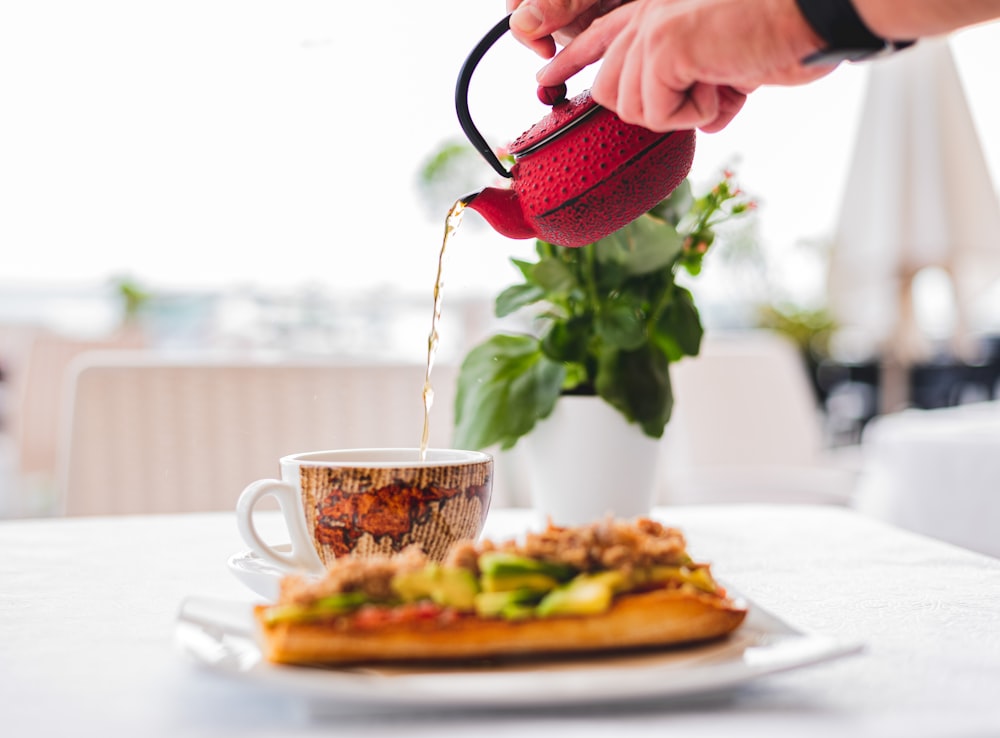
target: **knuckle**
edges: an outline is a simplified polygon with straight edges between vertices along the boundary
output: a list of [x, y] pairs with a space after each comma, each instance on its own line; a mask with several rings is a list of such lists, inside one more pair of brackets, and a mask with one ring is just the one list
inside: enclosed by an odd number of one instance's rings
[[591, 23], [588, 32], [595, 38], [599, 39], [600, 43], [607, 47], [613, 41], [616, 35], [615, 31], [611, 26], [606, 16], [601, 16], [594, 19]]
[[673, 126], [671, 111], [658, 107], [649, 111], [644, 125], [650, 130], [657, 132], [668, 132]]

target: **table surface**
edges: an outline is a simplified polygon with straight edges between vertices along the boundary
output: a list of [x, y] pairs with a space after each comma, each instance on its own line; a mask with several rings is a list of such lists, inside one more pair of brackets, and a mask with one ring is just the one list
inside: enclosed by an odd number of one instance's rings
[[[684, 530], [694, 556], [712, 561], [715, 573], [759, 604], [802, 629], [866, 642], [864, 654], [758, 680], [724, 696], [684, 703], [634, 703], [606, 706], [413, 714], [366, 710], [319, 716], [306, 712], [296, 700], [201, 668], [177, 651], [172, 641], [178, 606], [189, 595], [252, 601], [256, 598], [227, 571], [226, 559], [243, 549], [232, 514], [26, 520], [0, 522], [0, 730], [6, 736], [257, 736], [342, 735], [390, 736], [493, 735], [501, 736], [643, 734], [697, 736], [1000, 736], [1000, 561], [891, 527], [844, 509], [813, 506], [720, 506], [660, 509], [655, 516]], [[492, 510], [485, 535], [503, 539], [532, 524], [533, 516], [523, 510]], [[264, 514], [265, 529], [279, 531], [277, 517]]]

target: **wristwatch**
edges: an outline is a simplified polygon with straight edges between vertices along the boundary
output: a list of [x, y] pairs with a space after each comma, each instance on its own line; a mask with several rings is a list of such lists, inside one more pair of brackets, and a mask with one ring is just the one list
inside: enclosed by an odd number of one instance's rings
[[796, 4], [806, 21], [827, 45], [802, 60], [803, 65], [835, 65], [843, 61], [860, 61], [892, 53], [913, 45], [913, 40], [888, 40], [875, 35], [862, 20], [851, 0], [796, 0]]

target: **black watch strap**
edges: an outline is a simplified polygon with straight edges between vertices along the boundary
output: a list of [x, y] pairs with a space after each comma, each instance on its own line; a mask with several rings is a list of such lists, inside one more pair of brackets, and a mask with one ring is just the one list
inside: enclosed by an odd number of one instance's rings
[[835, 64], [845, 60], [856, 61], [894, 52], [912, 45], [914, 41], [890, 41], [875, 35], [868, 27], [858, 13], [851, 0], [796, 0], [797, 5], [805, 20], [824, 41], [827, 46], [802, 60], [805, 65]]

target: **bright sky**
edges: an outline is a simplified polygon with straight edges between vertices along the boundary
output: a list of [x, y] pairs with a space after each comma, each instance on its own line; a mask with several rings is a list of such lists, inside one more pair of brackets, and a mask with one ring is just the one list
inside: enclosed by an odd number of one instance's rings
[[[431, 214], [413, 186], [420, 163], [444, 141], [460, 136], [453, 105], [454, 80], [468, 51], [503, 13], [503, 0], [388, 0], [379, 4], [305, 0], [34, 0], [0, 4], [0, 285], [38, 281], [77, 283], [126, 272], [152, 286], [194, 287], [326, 285], [336, 291], [381, 287], [422, 295], [431, 291], [445, 212]], [[692, 177], [708, 184], [724, 166], [734, 166], [744, 188], [759, 197], [761, 236], [772, 249], [831, 237], [864, 90], [865, 67], [846, 67], [809, 88], [760, 90], [726, 132], [700, 138]], [[482, 130], [497, 145], [509, 141], [546, 112], [534, 98], [536, 57], [507, 37], [487, 56], [473, 81], [472, 110]], [[1000, 102], [995, 75], [1000, 65], [1000, 25], [966, 31], [954, 39], [955, 52], [994, 179], [1000, 174]], [[512, 281], [509, 256], [531, 254], [531, 243], [505, 240], [486, 229], [469, 227], [471, 212], [449, 258], [447, 280], [450, 293], [490, 293]]]

